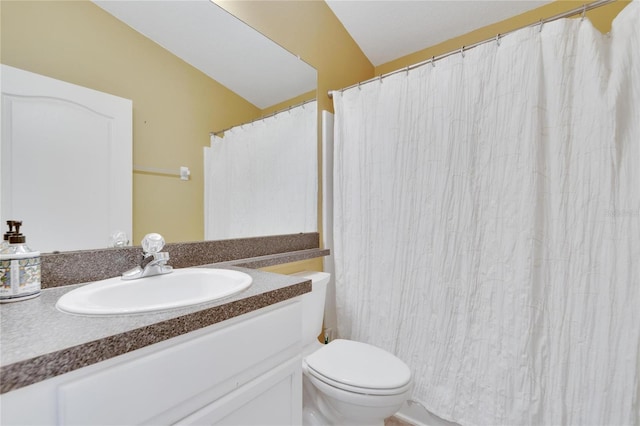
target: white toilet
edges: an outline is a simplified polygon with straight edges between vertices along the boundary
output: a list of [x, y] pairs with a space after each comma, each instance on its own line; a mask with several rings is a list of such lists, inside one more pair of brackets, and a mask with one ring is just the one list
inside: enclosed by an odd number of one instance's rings
[[317, 336], [321, 333], [327, 284], [331, 275], [323, 272], [302, 272], [293, 275], [305, 277], [312, 280], [312, 292], [301, 296], [303, 316], [302, 326], [303, 330], [303, 425], [384, 425], [384, 419], [396, 413], [409, 397], [412, 383], [410, 370], [406, 364], [390, 353], [369, 344], [339, 339], [324, 345], [317, 340]]

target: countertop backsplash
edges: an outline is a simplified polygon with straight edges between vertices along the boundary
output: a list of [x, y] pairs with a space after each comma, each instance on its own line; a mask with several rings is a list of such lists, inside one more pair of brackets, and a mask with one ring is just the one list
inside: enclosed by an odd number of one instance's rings
[[[163, 250], [168, 252], [170, 256], [168, 264], [176, 268], [180, 268], [223, 263], [228, 266], [262, 267], [322, 256], [328, 253], [319, 254], [319, 233], [300, 233], [294, 234], [224, 240], [177, 243], [167, 243]], [[117, 276], [139, 264], [142, 258], [142, 249], [138, 246], [133, 247], [113, 248], [42, 254], [42, 289], [100, 280]]]

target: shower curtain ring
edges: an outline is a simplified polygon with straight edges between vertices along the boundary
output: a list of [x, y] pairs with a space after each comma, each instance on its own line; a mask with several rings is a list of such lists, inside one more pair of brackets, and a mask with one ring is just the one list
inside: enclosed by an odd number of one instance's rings
[[542, 19], [540, 19], [539, 28], [539, 32], [541, 32], [544, 24], [544, 20]]
[[586, 14], [586, 4], [584, 4], [582, 10], [581, 18], [581, 22], [584, 21]]
[[433, 68], [435, 68], [435, 56], [432, 56], [431, 59], [431, 61], [430, 61]]
[[464, 52], [465, 46], [463, 45], [460, 50], [460, 52], [463, 59], [465, 56], [465, 50]]
[[408, 65], [405, 70], [406, 72], [406, 76], [408, 76], [410, 67]]
[[499, 32], [496, 36], [495, 41], [496, 39], [496, 43], [499, 47], [500, 45], [500, 34]]
[[382, 83], [382, 75], [379, 75], [378, 80], [381, 85]]

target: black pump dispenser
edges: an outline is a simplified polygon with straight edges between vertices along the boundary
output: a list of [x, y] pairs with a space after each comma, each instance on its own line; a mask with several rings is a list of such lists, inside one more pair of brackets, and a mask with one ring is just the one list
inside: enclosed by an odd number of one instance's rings
[[6, 223], [9, 229], [8, 230], [4, 235], [4, 241], [9, 241], [9, 237], [14, 234], [15, 234], [15, 231], [13, 229], [15, 221], [13, 220], [7, 220]]
[[[9, 244], [22, 244], [26, 243], [26, 237], [20, 233], [20, 228], [22, 225], [22, 221], [7, 221], [7, 223], [12, 222], [9, 226], [11, 232], [8, 237]], [[15, 227], [15, 231], [11, 231], [12, 225]], [[7, 234], [5, 234], [6, 239]]]

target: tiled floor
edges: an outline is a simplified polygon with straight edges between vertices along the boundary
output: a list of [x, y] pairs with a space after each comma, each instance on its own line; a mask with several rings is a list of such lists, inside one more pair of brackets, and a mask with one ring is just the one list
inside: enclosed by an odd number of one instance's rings
[[385, 419], [385, 426], [413, 426], [408, 423], [406, 423], [394, 417], [390, 417], [390, 418]]

